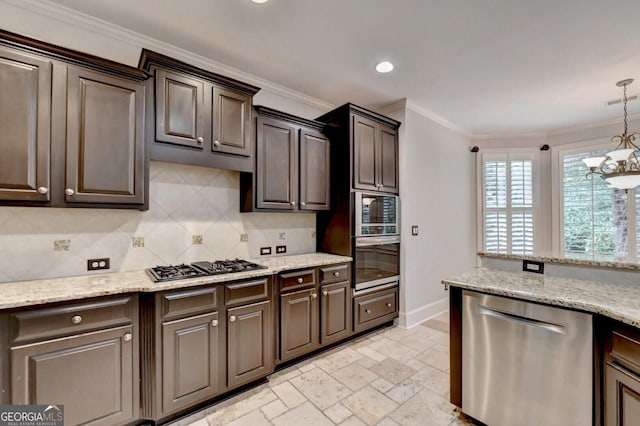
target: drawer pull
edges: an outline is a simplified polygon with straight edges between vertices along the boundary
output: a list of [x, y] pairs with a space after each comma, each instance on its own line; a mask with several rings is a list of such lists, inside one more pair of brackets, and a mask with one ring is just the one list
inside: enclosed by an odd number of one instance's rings
[[303, 284], [303, 278], [301, 277], [300, 276], [297, 280], [297, 282], [301, 284], [302, 282]]
[[339, 277], [340, 275], [340, 273], [336, 271], [336, 272], [333, 273], [334, 278], [335, 277]]
[[75, 315], [71, 318], [71, 322], [74, 324], [80, 324], [82, 321], [82, 317], [79, 315]]
[[236, 317], [235, 315], [231, 315], [229, 318], [230, 323], [231, 322], [235, 322], [236, 321]]
[[371, 314], [372, 310], [371, 312], [371, 309], [365, 309], [365, 313], [367, 314]]
[[48, 188], [43, 186], [42, 186], [37, 189], [37, 190], [40, 194], [44, 195], [48, 193]]
[[73, 196], [75, 192], [74, 191], [74, 190], [70, 188], [66, 188], [65, 190], [65, 194], [68, 196]]
[[216, 146], [220, 146], [220, 142], [218, 140], [214, 140], [214, 144], [213, 142], [214, 146], [218, 147]]
[[127, 333], [123, 336], [123, 340], [126, 342], [131, 341], [132, 339], [132, 335], [131, 333]]
[[214, 327], [218, 326], [219, 322], [217, 319], [215, 319], [211, 321], [211, 325]]
[[204, 142], [204, 138], [203, 137], [199, 137], [195, 140], [197, 140], [198, 144], [202, 144]]
[[322, 294], [324, 295], [322, 296], [327, 296], [328, 295], [328, 291], [327, 290], [323, 290]]
[[386, 305], [389, 309], [390, 308], [392, 307], [392, 303], [386, 303]]
[[312, 298], [314, 299], [318, 297], [317, 293], [312, 293], [311, 295], [311, 299]]

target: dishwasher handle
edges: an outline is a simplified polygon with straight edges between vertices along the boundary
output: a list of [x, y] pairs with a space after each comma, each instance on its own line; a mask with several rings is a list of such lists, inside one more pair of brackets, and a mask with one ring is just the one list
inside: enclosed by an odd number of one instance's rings
[[566, 326], [559, 324], [526, 317], [494, 309], [478, 304], [477, 309], [478, 313], [482, 315], [489, 316], [499, 319], [515, 322], [534, 327], [545, 329], [545, 330], [560, 334], [566, 334]]

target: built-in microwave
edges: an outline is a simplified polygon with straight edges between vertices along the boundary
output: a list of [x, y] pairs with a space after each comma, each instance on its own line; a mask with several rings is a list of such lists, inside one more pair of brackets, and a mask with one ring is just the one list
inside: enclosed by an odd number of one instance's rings
[[400, 233], [399, 224], [399, 197], [394, 195], [360, 192], [355, 192], [355, 198], [354, 202], [355, 210], [355, 236], [397, 235]]

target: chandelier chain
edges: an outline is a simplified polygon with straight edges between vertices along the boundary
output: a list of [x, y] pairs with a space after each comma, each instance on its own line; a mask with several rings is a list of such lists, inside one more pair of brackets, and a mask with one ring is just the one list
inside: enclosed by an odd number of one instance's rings
[[624, 131], [623, 136], [627, 136], [628, 127], [627, 120], [627, 113], [628, 115], [627, 108], [627, 86], [626, 83], [623, 87], [623, 97], [624, 103], [623, 101], [624, 107], [623, 106], [624, 112]]

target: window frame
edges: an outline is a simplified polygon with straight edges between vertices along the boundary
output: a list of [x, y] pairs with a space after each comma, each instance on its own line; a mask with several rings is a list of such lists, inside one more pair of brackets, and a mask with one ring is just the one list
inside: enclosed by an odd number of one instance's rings
[[[506, 161], [509, 179], [507, 191], [509, 202], [511, 198], [510, 191], [511, 187], [510, 172], [510, 161], [515, 160], [532, 160], [532, 205], [534, 238], [533, 243], [533, 255], [538, 254], [541, 247], [542, 239], [536, 235], [541, 235], [539, 231], [541, 206], [540, 205], [540, 157], [539, 150], [535, 148], [523, 148], [501, 149], [496, 148], [494, 149], [481, 149], [480, 153], [476, 157], [476, 216], [477, 222], [476, 227], [477, 231], [476, 240], [477, 252], [486, 253], [485, 240], [485, 188], [484, 165], [484, 161]], [[513, 211], [528, 211], [528, 208], [517, 208], [513, 209], [508, 201], [505, 212], [511, 213]], [[509, 227], [507, 236], [508, 240], [507, 246], [509, 256], [511, 253], [511, 230]], [[508, 224], [512, 223], [508, 214]]]

